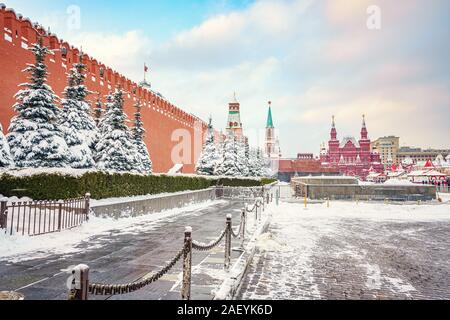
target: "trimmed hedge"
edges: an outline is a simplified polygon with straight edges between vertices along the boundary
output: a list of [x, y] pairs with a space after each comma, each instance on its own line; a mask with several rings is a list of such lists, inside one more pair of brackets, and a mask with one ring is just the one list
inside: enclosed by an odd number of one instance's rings
[[111, 174], [103, 172], [89, 172], [79, 177], [67, 176], [56, 174], [41, 174], [23, 177], [17, 177], [6, 174], [0, 175], [0, 194], [9, 197], [16, 196], [20, 198], [25, 196], [37, 200], [53, 200], [75, 198], [84, 196], [87, 193], [91, 193], [93, 199], [103, 199], [117, 197], [125, 197], [152, 194], [169, 193], [191, 190], [199, 190], [218, 185], [227, 186], [241, 186], [245, 187], [260, 186], [276, 181], [268, 179], [255, 180], [251, 179], [227, 178], [212, 179], [210, 178], [156, 175], [146, 176], [127, 174]]

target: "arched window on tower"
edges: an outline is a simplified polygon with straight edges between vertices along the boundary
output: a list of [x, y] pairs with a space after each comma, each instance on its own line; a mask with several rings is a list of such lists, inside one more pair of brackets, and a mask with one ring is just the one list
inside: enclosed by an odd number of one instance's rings
[[67, 58], [67, 49], [66, 47], [62, 47], [61, 50], [62, 58], [65, 59]]

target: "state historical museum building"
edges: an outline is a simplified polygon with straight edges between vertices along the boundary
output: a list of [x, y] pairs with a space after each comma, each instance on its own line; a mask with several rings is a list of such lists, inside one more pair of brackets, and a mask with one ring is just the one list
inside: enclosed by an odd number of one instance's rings
[[331, 133], [331, 138], [328, 144], [328, 151], [324, 147], [321, 152], [320, 159], [323, 168], [333, 169], [341, 174], [351, 176], [357, 176], [364, 179], [368, 176], [369, 172], [384, 172], [384, 167], [381, 162], [381, 158], [379, 154], [371, 151], [371, 141], [368, 137], [368, 131], [366, 125], [365, 117], [363, 115], [363, 120], [360, 139], [358, 141], [353, 137], [345, 137], [341, 142], [337, 138], [337, 133], [334, 115], [333, 118]]

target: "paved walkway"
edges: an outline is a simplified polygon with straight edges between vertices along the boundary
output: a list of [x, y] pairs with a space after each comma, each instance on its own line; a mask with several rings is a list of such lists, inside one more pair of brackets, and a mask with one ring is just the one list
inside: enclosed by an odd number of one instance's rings
[[[312, 205], [306, 211], [301, 204], [283, 205], [283, 210], [272, 218], [271, 232], [260, 239], [259, 250], [245, 280], [239, 299], [285, 299], [292, 300], [315, 299], [450, 299], [450, 246], [448, 241], [450, 233], [450, 203], [447, 207], [422, 206], [395, 206], [369, 205], [356, 211], [352, 203], [340, 203], [339, 213], [333, 208], [316, 210], [319, 206], [323, 208], [323, 204]], [[343, 214], [351, 210], [355, 210], [354, 216]], [[440, 210], [440, 215], [435, 215], [436, 210]], [[421, 209], [421, 215], [416, 214]], [[405, 210], [404, 214], [398, 210]]]
[[[82, 263], [89, 265], [91, 269], [90, 278], [92, 282], [109, 283], [127, 283], [137, 280], [149, 272], [158, 270], [178, 252], [182, 246], [185, 226], [192, 226], [194, 231], [194, 239], [203, 243], [207, 243], [216, 238], [225, 227], [226, 214], [233, 214], [234, 226], [240, 222], [240, 211], [243, 206], [242, 202], [223, 202], [195, 212], [186, 212], [175, 218], [160, 221], [155, 229], [154, 223], [147, 226], [145, 222], [135, 226], [135, 233], [129, 230], [125, 233], [120, 230], [111, 230], [109, 235], [94, 236], [89, 240], [90, 244], [95, 243], [94, 249], [88, 249], [84, 252], [73, 255], [55, 255], [41, 259], [36, 259], [20, 263], [10, 264], [0, 259], [0, 291], [7, 290], [17, 290], [25, 295], [26, 299], [45, 300], [62, 300], [67, 299], [66, 281], [68, 274], [62, 271], [70, 266]], [[193, 257], [193, 282], [192, 293], [193, 299], [209, 299], [213, 297], [212, 292], [220, 285], [223, 272], [224, 253], [223, 246], [208, 253], [194, 252]], [[180, 299], [181, 262], [161, 280], [135, 293], [112, 297], [105, 297], [108, 299], [138, 299], [149, 300]], [[238, 252], [233, 252], [233, 259], [238, 258]], [[106, 299], [103, 296], [98, 298], [90, 296], [91, 299]], [[92, 248], [82, 243], [78, 246]], [[238, 246], [235, 240], [234, 245]]]

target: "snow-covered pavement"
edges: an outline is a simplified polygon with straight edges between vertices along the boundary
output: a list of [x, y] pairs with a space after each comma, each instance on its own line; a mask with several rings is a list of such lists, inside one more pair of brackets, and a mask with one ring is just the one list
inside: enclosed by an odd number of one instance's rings
[[[136, 280], [151, 272], [158, 270], [178, 252], [183, 244], [185, 226], [192, 226], [194, 239], [201, 242], [208, 242], [216, 238], [225, 227], [226, 214], [232, 214], [234, 218], [234, 225], [239, 223], [241, 210], [243, 206], [242, 202], [214, 201], [189, 206], [179, 209], [133, 218], [125, 218], [117, 220], [110, 219], [92, 218], [89, 223], [72, 230], [33, 238], [21, 237], [0, 237], [0, 291], [17, 291], [25, 295], [26, 299], [49, 300], [67, 300], [66, 281], [68, 277], [67, 271], [69, 267], [84, 263], [91, 267], [90, 278], [92, 282], [107, 283], [128, 283]], [[225, 275], [221, 274], [224, 261], [223, 248], [217, 248], [211, 253], [196, 252], [193, 256], [193, 282], [192, 293], [194, 299], [212, 299], [214, 290], [218, 288]], [[180, 299], [179, 282], [182, 264], [178, 265], [159, 281], [135, 293], [116, 297], [105, 297], [111, 299], [138, 299], [136, 300]], [[233, 259], [237, 258], [238, 253], [233, 252]], [[89, 299], [97, 299], [93, 295]]]
[[259, 250], [244, 282], [239, 298], [248, 299], [441, 299], [450, 299], [450, 246], [448, 242], [450, 231], [450, 203], [438, 204], [400, 204], [332, 202], [329, 208], [326, 203], [309, 205], [307, 210], [301, 203], [283, 203], [272, 219], [270, 233], [264, 234], [259, 240]]
[[3, 244], [0, 247], [0, 261], [7, 261], [10, 263], [20, 263], [36, 259], [45, 258], [60, 254], [69, 255], [96, 249], [99, 245], [96, 241], [92, 241], [92, 237], [102, 238], [114, 234], [130, 235], [139, 233], [141, 231], [150, 231], [156, 229], [162, 223], [168, 223], [182, 215], [185, 217], [192, 215], [201, 210], [215, 205], [227, 203], [224, 201], [211, 201], [192, 205], [184, 208], [169, 210], [154, 214], [120, 219], [106, 218], [99, 218], [91, 215], [89, 222], [76, 228], [58, 233], [45, 234], [38, 237], [31, 237], [19, 235], [15, 236], [10, 236], [4, 233], [0, 233], [0, 242]]

